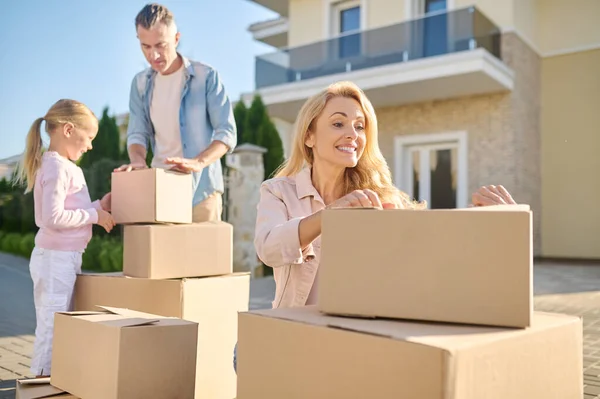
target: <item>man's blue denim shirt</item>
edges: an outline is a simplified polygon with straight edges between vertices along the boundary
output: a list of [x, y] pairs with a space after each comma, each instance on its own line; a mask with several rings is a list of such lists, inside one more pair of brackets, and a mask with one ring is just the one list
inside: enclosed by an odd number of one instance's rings
[[[185, 83], [182, 91], [180, 111], [180, 131], [184, 158], [194, 158], [207, 148], [213, 140], [223, 141], [229, 148], [229, 153], [235, 148], [237, 141], [237, 129], [231, 104], [217, 71], [211, 66], [182, 57], [184, 66]], [[155, 147], [154, 129], [150, 119], [150, 105], [156, 71], [149, 68], [136, 75], [132, 81], [129, 106], [130, 111], [126, 145], [139, 144], [147, 148], [148, 141], [153, 151]], [[223, 173], [220, 161], [215, 161], [200, 172], [192, 172], [194, 189], [193, 207], [216, 191], [224, 193]]]

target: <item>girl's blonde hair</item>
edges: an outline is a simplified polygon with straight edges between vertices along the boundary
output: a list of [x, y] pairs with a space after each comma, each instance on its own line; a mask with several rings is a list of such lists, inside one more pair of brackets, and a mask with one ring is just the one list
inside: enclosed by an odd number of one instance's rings
[[275, 173], [275, 177], [295, 175], [308, 165], [312, 165], [314, 160], [313, 150], [305, 144], [309, 132], [313, 132], [316, 127], [316, 121], [323, 111], [328, 101], [336, 97], [342, 97], [354, 99], [360, 104], [365, 117], [365, 123], [366, 143], [364, 151], [356, 167], [345, 169], [344, 180], [343, 196], [355, 190], [369, 189], [377, 193], [383, 203], [391, 203], [404, 208], [422, 208], [425, 204], [416, 202], [410, 199], [408, 195], [395, 187], [392, 182], [391, 173], [386, 161], [379, 148], [377, 119], [373, 106], [361, 89], [352, 82], [342, 81], [333, 84], [307, 100], [301, 109], [294, 125], [294, 134], [291, 155], [279, 168]]
[[35, 120], [29, 130], [26, 140], [26, 148], [22, 158], [19, 163], [15, 179], [15, 183], [21, 185], [26, 183], [26, 193], [32, 190], [35, 180], [36, 173], [41, 165], [41, 161], [43, 150], [43, 144], [41, 136], [41, 126], [42, 122], [46, 122], [45, 131], [50, 134], [60, 127], [67, 123], [71, 123], [75, 126], [83, 126], [90, 123], [90, 119], [97, 123], [97, 119], [93, 112], [84, 104], [75, 100], [65, 99], [61, 99], [54, 104], [47, 112], [45, 116]]

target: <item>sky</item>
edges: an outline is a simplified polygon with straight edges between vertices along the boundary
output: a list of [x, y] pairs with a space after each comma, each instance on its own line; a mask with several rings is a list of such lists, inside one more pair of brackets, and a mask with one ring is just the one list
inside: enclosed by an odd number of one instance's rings
[[[148, 66], [140, 49], [134, 26], [135, 16], [148, 1], [128, 0], [5, 0], [0, 27], [0, 159], [19, 154], [24, 150], [26, 134], [33, 121], [43, 116], [52, 104], [62, 98], [70, 98], [86, 103], [99, 118], [107, 105], [111, 115], [128, 112], [129, 90], [133, 76]], [[250, 24], [276, 17], [276, 14], [249, 0], [165, 0], [160, 3], [167, 6], [174, 14], [181, 36], [179, 51], [189, 58], [212, 65], [219, 71], [231, 100], [238, 101], [240, 94], [254, 91], [254, 56], [276, 50], [269, 46], [253, 40], [247, 29]]]

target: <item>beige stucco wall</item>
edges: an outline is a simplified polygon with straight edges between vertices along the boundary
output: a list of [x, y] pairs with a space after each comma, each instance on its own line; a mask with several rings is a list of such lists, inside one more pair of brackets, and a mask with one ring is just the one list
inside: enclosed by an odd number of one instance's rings
[[289, 30], [288, 35], [289, 47], [294, 47], [310, 43], [319, 41], [324, 39], [324, 33], [323, 22], [325, 18], [324, 11], [323, 0], [289, 0]]
[[368, 29], [371, 29], [394, 24], [402, 22], [406, 18], [404, 1], [392, 0], [367, 0], [367, 23]]
[[[589, 46], [600, 45], [600, 24], [597, 19], [600, 14], [600, 0], [454, 0], [454, 8], [460, 8], [475, 5], [498, 26], [505, 30], [515, 29], [542, 54]], [[290, 0], [289, 31], [289, 46], [293, 47], [326, 39], [329, 33], [325, 29], [327, 16], [325, 4], [325, 0]], [[363, 29], [371, 29], [400, 22], [413, 17], [405, 14], [405, 2], [411, 0], [367, 0], [366, 5], [366, 25]]]
[[454, 0], [455, 8], [460, 8], [475, 5], [489, 18], [496, 24], [502, 27], [514, 26], [514, 1], [522, 1], [520, 0]]
[[594, 45], [600, 46], [600, 1], [596, 0], [536, 0], [539, 9], [538, 22], [538, 40], [536, 44], [542, 53], [571, 49], [579, 47]]
[[600, 258], [600, 209], [598, 202], [600, 193], [600, 50], [596, 50], [542, 59], [542, 111], [541, 118], [542, 140], [542, 164], [543, 236], [542, 248], [544, 256], [555, 257]]

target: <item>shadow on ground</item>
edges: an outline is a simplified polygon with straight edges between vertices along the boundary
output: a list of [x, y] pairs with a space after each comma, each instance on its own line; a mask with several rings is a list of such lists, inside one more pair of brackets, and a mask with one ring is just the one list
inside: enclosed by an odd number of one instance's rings
[[16, 380], [2, 380], [4, 381], [0, 381], [0, 399], [14, 399], [15, 397], [15, 388]]

